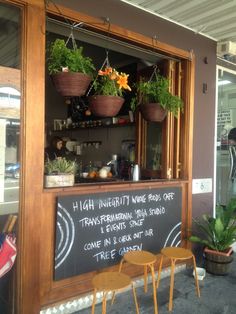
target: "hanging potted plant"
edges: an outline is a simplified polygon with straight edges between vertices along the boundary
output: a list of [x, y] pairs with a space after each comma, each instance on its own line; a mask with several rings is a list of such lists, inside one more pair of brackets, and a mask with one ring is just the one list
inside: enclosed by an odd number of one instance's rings
[[94, 82], [92, 86], [95, 92], [93, 96], [89, 96], [88, 101], [89, 99], [89, 108], [92, 113], [96, 116], [101, 117], [113, 117], [117, 115], [121, 108], [124, 102], [123, 94], [124, 90], [130, 91], [131, 89], [128, 84], [128, 74], [120, 73], [115, 69], [108, 66], [103, 70], [99, 70], [98, 75]]
[[77, 48], [76, 44], [74, 39], [72, 38], [73, 45], [73, 49], [68, 48], [67, 44], [64, 40], [60, 39], [56, 39], [51, 45], [49, 51], [48, 65], [48, 69], [56, 89], [62, 96], [83, 96], [86, 92], [89, 85], [92, 80], [95, 69], [91, 59], [83, 55], [83, 47]]
[[57, 159], [51, 160], [48, 159], [45, 163], [45, 170], [44, 183], [46, 188], [50, 187], [67, 186], [73, 186], [74, 184], [74, 179], [77, 168], [77, 166], [76, 162], [71, 160], [67, 160], [66, 158], [58, 157]]
[[134, 112], [138, 105], [138, 107], [142, 115], [145, 120], [155, 122], [159, 122], [163, 121], [168, 111], [172, 112], [176, 117], [179, 111], [179, 110], [183, 110], [183, 103], [182, 99], [177, 96], [173, 95], [169, 92], [169, 80], [163, 76], [156, 72], [156, 66], [152, 75], [149, 81], [140, 80], [135, 86], [137, 91], [136, 96], [132, 98], [131, 103], [131, 108]]
[[206, 270], [210, 273], [217, 275], [224, 275], [228, 274], [231, 264], [233, 260], [233, 250], [231, 246], [236, 240], [236, 199], [232, 199], [226, 207], [218, 206], [216, 208], [216, 217], [214, 217], [204, 214], [201, 220], [195, 220], [195, 224], [199, 227], [200, 235], [193, 235], [188, 239], [193, 242], [202, 244], [205, 246], [204, 251], [206, 262]]

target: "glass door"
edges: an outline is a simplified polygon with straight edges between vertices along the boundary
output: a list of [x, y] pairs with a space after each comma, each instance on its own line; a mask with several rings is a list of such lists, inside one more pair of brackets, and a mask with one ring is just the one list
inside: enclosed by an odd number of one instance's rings
[[226, 205], [231, 198], [236, 196], [236, 72], [222, 67], [218, 67], [218, 100], [217, 123], [217, 134], [216, 157], [216, 204]]

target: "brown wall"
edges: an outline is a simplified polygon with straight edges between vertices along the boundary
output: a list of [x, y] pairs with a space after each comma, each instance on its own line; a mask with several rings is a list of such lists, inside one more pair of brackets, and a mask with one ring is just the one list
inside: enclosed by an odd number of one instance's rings
[[[193, 145], [193, 178], [213, 178], [214, 170], [214, 139], [215, 117], [215, 93], [216, 71], [216, 42], [170, 22], [126, 4], [115, 0], [102, 0], [98, 6], [98, 0], [92, 0], [82, 1], [72, 0], [68, 1], [64, 0], [56, 0], [55, 3], [60, 4], [71, 9], [99, 18], [109, 17], [111, 23], [145, 35], [149, 37], [157, 36], [157, 40], [188, 51], [193, 50], [196, 58], [195, 81], [195, 95], [194, 118]], [[197, 216], [204, 212], [211, 211], [213, 204], [213, 193], [193, 195], [193, 216]], [[207, 92], [203, 94], [203, 83], [207, 83]], [[206, 57], [208, 64], [203, 61]]]

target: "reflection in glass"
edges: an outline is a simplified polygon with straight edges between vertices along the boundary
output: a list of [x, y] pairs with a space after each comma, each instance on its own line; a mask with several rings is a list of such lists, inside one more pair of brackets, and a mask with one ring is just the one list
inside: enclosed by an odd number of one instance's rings
[[20, 114], [20, 97], [21, 93], [20, 78], [20, 34], [21, 30], [20, 28], [21, 10], [14, 6], [6, 4], [0, 3], [0, 40], [1, 44], [0, 55], [0, 215], [4, 215], [18, 212], [19, 198], [19, 186], [20, 164], [19, 156]]
[[147, 131], [146, 152], [146, 169], [150, 170], [151, 176], [152, 177], [158, 177], [160, 174], [161, 169], [162, 149], [162, 130], [161, 123], [152, 122], [148, 122], [147, 125]]
[[235, 172], [232, 176], [232, 171], [235, 167], [236, 158], [232, 154], [235, 150], [236, 137], [234, 143], [229, 135], [232, 133], [232, 129], [236, 127], [236, 73], [227, 69], [219, 67], [218, 70], [218, 101], [217, 124], [217, 139], [216, 182], [216, 204], [226, 205], [231, 198], [236, 196], [236, 181]]

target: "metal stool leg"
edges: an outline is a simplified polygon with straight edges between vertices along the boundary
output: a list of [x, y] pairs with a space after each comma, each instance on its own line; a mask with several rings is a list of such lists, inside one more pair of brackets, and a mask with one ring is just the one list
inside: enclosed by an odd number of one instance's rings
[[157, 298], [156, 293], [155, 278], [154, 266], [153, 265], [149, 265], [149, 266], [151, 270], [152, 280], [153, 287], [153, 291], [154, 307], [154, 313], [157, 314], [158, 314]]
[[[120, 262], [119, 269], [118, 271], [121, 272], [124, 260], [123, 257]], [[115, 291], [113, 291], [111, 302], [111, 304], [113, 304], [115, 299]]]
[[145, 265], [144, 268], [144, 292], [147, 293], [147, 265]]
[[133, 283], [132, 285], [133, 294], [135, 303], [136, 310], [136, 314], [139, 314], [139, 309], [137, 299], [135, 288]]
[[102, 308], [102, 314], [106, 314], [106, 302], [107, 292], [103, 292]]
[[158, 275], [157, 284], [156, 285], [158, 289], [160, 281], [162, 268], [163, 259], [163, 255], [161, 255], [161, 258], [158, 271]]
[[115, 291], [113, 291], [111, 301], [111, 305], [113, 305], [115, 298]]
[[193, 261], [194, 270], [195, 274], [195, 279], [196, 291], [199, 298], [200, 296], [200, 292], [198, 280], [197, 275], [196, 266], [196, 262], [194, 254], [192, 257]]
[[175, 263], [175, 259], [171, 259], [171, 275], [170, 288], [169, 303], [169, 311], [172, 311], [173, 305], [173, 293], [174, 283], [174, 279]]
[[97, 290], [95, 289], [94, 288], [93, 298], [92, 309], [91, 314], [94, 314], [95, 311], [96, 297]]
[[121, 272], [124, 260], [124, 258], [122, 258], [120, 262], [119, 268], [119, 272]]

